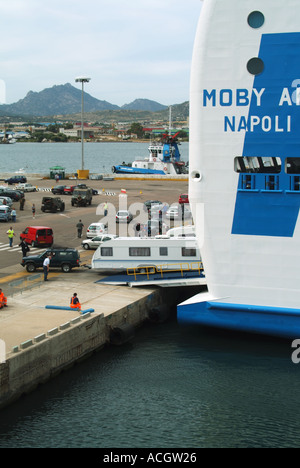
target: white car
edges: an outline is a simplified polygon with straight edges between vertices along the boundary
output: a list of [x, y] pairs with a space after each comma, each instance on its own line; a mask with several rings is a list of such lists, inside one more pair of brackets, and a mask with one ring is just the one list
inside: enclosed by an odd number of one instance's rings
[[101, 235], [107, 233], [107, 227], [105, 224], [101, 223], [92, 223], [88, 228], [86, 232], [86, 237], [90, 239], [94, 238], [96, 236]]
[[129, 211], [125, 210], [120, 210], [122, 211], [118, 211], [116, 217], [116, 223], [130, 223], [133, 218], [133, 216]]
[[115, 235], [106, 234], [98, 236], [97, 236], [91, 239], [87, 239], [82, 241], [82, 245], [84, 249], [88, 250], [91, 249], [95, 249], [95, 250], [103, 243], [107, 241], [112, 240], [118, 237], [118, 236]]
[[0, 194], [0, 205], [6, 205], [10, 207], [13, 205], [13, 201], [10, 197], [2, 196]]
[[36, 187], [31, 184], [27, 183], [19, 183], [15, 188], [16, 190], [20, 190], [24, 192], [35, 192], [37, 191]]
[[[180, 205], [179, 207], [177, 206], [170, 207], [166, 214], [166, 217], [171, 220], [179, 219], [181, 220], [184, 214], [184, 219], [189, 219], [193, 216], [189, 207], [185, 205]], [[184, 210], [184, 213], [182, 213], [182, 210]]]

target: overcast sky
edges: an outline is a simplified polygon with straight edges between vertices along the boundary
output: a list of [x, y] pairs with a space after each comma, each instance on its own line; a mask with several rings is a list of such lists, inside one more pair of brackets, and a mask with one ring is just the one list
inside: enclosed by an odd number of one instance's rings
[[24, 98], [30, 90], [38, 92], [54, 85], [70, 83], [80, 89], [80, 84], [75, 84], [75, 76], [91, 76], [91, 82], [85, 86], [85, 91], [97, 98], [121, 106], [138, 98], [150, 99], [166, 105], [181, 103], [189, 99], [189, 89], [190, 69], [193, 45], [198, 20], [202, 4], [201, 0], [113, 0], [0, 0], [0, 81], [6, 89], [5, 102], [9, 104]]

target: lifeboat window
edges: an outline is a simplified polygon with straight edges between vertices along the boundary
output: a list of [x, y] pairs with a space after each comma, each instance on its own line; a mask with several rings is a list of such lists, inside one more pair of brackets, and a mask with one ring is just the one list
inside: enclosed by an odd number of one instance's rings
[[300, 174], [300, 158], [299, 158], [293, 157], [295, 158], [287, 158], [286, 161], [285, 169], [287, 174]]
[[259, 11], [253, 11], [248, 17], [248, 22], [249, 26], [253, 28], [253, 29], [257, 29], [263, 26], [265, 22], [265, 18], [263, 14]]
[[[281, 172], [281, 159], [278, 157], [236, 157], [234, 161], [234, 166], [235, 172], [240, 173], [256, 173], [277, 174]], [[299, 159], [299, 165], [300, 163], [300, 157]]]

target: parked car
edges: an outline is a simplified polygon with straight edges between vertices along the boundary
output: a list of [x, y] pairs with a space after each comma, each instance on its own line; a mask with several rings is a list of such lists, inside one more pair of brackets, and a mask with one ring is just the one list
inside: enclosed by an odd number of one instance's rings
[[147, 209], [147, 210], [151, 209], [152, 205], [161, 205], [162, 203], [161, 201], [153, 200], [149, 200], [145, 202], [144, 203], [144, 204]]
[[64, 194], [68, 195], [72, 195], [76, 186], [66, 186], [64, 189]]
[[169, 228], [164, 222], [160, 222], [159, 220], [155, 220], [151, 219], [153, 220], [149, 220], [146, 224], [142, 225], [142, 235], [145, 235], [151, 237], [158, 235], [161, 233], [162, 234], [165, 234], [166, 232]]
[[189, 197], [188, 194], [181, 194], [179, 197], [179, 204], [185, 204], [187, 203], [188, 205], [189, 201]]
[[1, 205], [0, 208], [0, 221], [5, 221], [7, 222], [11, 220], [12, 218], [11, 211], [12, 211], [10, 207], [6, 205]]
[[77, 189], [73, 191], [71, 202], [71, 205], [79, 207], [80, 206], [84, 206], [91, 205], [92, 201], [92, 189], [88, 188], [82, 189], [75, 188]]
[[24, 197], [24, 193], [17, 190], [7, 189], [2, 189], [1, 187], [0, 192], [0, 196], [3, 197], [9, 197], [14, 201], [18, 201], [22, 198]]
[[69, 248], [58, 248], [56, 249], [49, 249], [45, 251], [41, 254], [34, 256], [28, 256], [23, 258], [21, 264], [29, 272], [33, 272], [37, 269], [43, 267], [43, 262], [47, 255], [51, 254], [52, 256], [50, 263], [50, 269], [55, 268], [61, 268], [63, 272], [67, 273], [71, 271], [73, 268], [80, 267], [80, 256], [79, 252], [75, 249]]
[[16, 186], [16, 189], [25, 192], [35, 192], [37, 191], [36, 187], [31, 184], [27, 183], [21, 183]]
[[169, 220], [182, 219], [188, 219], [192, 218], [192, 214], [190, 209], [189, 207], [185, 205], [184, 208], [181, 204], [178, 208], [178, 206], [171, 206], [167, 212], [166, 213], [166, 218], [171, 219]]
[[93, 239], [86, 239], [82, 241], [82, 247], [87, 250], [92, 249], [97, 249], [99, 246], [100, 245], [107, 241], [112, 240], [118, 237], [118, 236], [115, 235], [106, 234], [98, 236], [91, 238]]
[[58, 210], [62, 212], [65, 210], [65, 204], [60, 197], [51, 197], [47, 196], [42, 199], [41, 211], [46, 212], [50, 212], [54, 213], [58, 211]]
[[52, 228], [44, 226], [28, 226], [20, 235], [20, 240], [24, 239], [27, 244], [34, 246], [52, 246], [54, 241], [53, 232]]
[[12, 184], [22, 183], [26, 183], [27, 182], [27, 178], [24, 176], [13, 176], [5, 180], [5, 183]]
[[79, 189], [88, 189], [92, 190], [92, 195], [98, 195], [98, 190], [88, 187], [86, 184], [78, 184], [76, 188]]
[[0, 196], [0, 205], [6, 205], [10, 207], [13, 205], [13, 200], [9, 197]]
[[93, 238], [96, 236], [107, 233], [107, 225], [106, 225], [102, 223], [92, 223], [87, 229], [86, 233], [86, 237], [89, 238]]
[[60, 195], [64, 194], [64, 189], [67, 187], [64, 185], [56, 185], [58, 186], [54, 186], [51, 191], [52, 191], [53, 194], [57, 194]]
[[125, 210], [120, 210], [122, 211], [118, 211], [116, 215], [116, 223], [130, 223], [130, 222], [133, 218], [133, 216], [129, 211]]

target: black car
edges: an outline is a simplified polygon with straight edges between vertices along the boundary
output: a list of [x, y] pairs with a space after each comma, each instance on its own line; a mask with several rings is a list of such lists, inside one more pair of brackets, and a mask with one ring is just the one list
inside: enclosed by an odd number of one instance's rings
[[10, 184], [8, 185], [20, 183], [25, 183], [27, 182], [27, 178], [24, 176], [13, 176], [5, 180], [5, 184], [6, 183]]
[[50, 269], [55, 268], [61, 268], [63, 272], [67, 273], [71, 271], [73, 268], [80, 267], [80, 256], [79, 252], [75, 249], [71, 248], [55, 248], [53, 249], [49, 249], [45, 251], [40, 255], [23, 257], [21, 264], [29, 272], [33, 272], [37, 269], [43, 267], [43, 263], [46, 257], [50, 254], [52, 255], [50, 262]]
[[52, 191], [53, 194], [57, 194], [61, 195], [64, 194], [64, 190], [66, 186], [64, 185], [56, 185], [58, 186], [54, 186], [51, 191]]
[[7, 189], [0, 189], [0, 196], [10, 197], [13, 201], [18, 201], [22, 198], [24, 197], [24, 193], [20, 191]]

